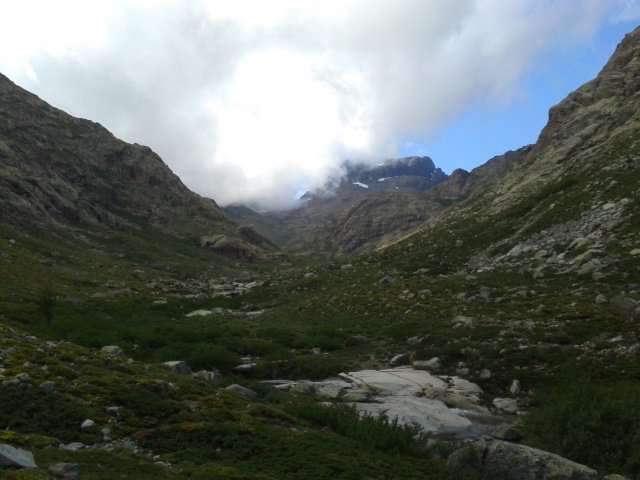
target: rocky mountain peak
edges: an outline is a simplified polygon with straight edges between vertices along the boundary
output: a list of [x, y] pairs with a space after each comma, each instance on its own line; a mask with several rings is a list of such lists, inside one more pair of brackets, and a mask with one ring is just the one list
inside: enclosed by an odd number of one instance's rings
[[396, 159], [389, 159], [372, 167], [368, 165], [357, 163], [347, 163], [347, 173], [343, 180], [342, 184], [357, 182], [383, 181], [390, 178], [394, 178], [403, 176], [422, 177], [433, 181], [436, 183], [446, 180], [447, 176], [441, 169], [436, 167], [432, 159], [427, 156], [413, 156]]

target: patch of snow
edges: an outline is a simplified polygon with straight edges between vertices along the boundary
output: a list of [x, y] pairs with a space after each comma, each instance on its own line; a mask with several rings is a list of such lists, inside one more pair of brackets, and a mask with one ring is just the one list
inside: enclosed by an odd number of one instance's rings
[[354, 182], [354, 185], [358, 185], [364, 188], [369, 188], [368, 185], [358, 182]]

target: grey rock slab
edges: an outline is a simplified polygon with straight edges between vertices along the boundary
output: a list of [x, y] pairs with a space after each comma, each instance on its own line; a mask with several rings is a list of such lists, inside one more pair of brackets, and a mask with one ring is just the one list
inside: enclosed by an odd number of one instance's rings
[[34, 469], [38, 468], [36, 464], [32, 453], [28, 451], [11, 446], [7, 444], [0, 444], [0, 466], [14, 468], [25, 468]]
[[377, 417], [384, 415], [391, 421], [397, 420], [399, 425], [416, 426], [426, 432], [436, 432], [443, 428], [463, 428], [471, 425], [471, 421], [458, 415], [448, 408], [443, 402], [425, 397], [405, 396], [384, 397], [384, 403], [352, 403], [359, 412], [370, 414]]
[[421, 394], [423, 389], [429, 387], [438, 387], [446, 389], [448, 385], [445, 381], [422, 370], [416, 370], [410, 367], [401, 367], [401, 368], [381, 370], [364, 370], [356, 372], [344, 373], [340, 374], [340, 377], [349, 382], [355, 384], [358, 388], [370, 391], [379, 395], [417, 395]]

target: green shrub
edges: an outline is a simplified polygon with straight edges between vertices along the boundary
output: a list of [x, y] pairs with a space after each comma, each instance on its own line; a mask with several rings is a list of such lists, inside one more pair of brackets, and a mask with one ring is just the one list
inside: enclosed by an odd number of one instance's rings
[[540, 405], [525, 417], [525, 429], [527, 443], [535, 447], [548, 450], [603, 472], [614, 472], [640, 478], [640, 386], [628, 383], [600, 384], [587, 380], [580, 380], [552, 392], [546, 391], [540, 398]]
[[358, 441], [366, 445], [389, 453], [394, 452], [412, 455], [418, 455], [419, 447], [424, 443], [425, 439], [418, 426], [400, 426], [395, 418], [392, 422], [385, 416], [375, 417], [370, 414], [361, 415], [353, 406], [342, 404], [336, 404], [329, 406], [314, 404], [301, 406], [297, 411], [298, 415], [321, 426], [330, 428], [336, 433]]
[[0, 387], [0, 429], [6, 429], [25, 434], [35, 434], [53, 437], [65, 442], [82, 441], [89, 443], [99, 438], [91, 438], [91, 434], [81, 431], [80, 426], [84, 420], [93, 416], [92, 411], [87, 407], [68, 397], [58, 394], [50, 394], [38, 389], [19, 390], [13, 387]]
[[264, 361], [258, 362], [254, 371], [253, 375], [259, 378], [282, 378], [296, 380], [302, 379], [317, 380], [321, 380], [336, 375], [341, 372], [353, 370], [352, 366], [338, 359], [325, 355], [310, 355], [294, 356], [286, 352], [279, 352], [278, 356], [275, 354], [267, 357]]
[[146, 389], [141, 386], [115, 385], [108, 388], [111, 392], [111, 402], [123, 407], [133, 412], [139, 418], [147, 417], [150, 418], [161, 419], [178, 411], [180, 407], [173, 401], [162, 398], [157, 394]]
[[242, 363], [240, 356], [219, 345], [212, 345], [200, 343], [193, 346], [191, 351], [186, 359], [191, 368], [195, 370], [203, 369], [210, 370], [217, 369], [224, 373], [228, 373], [233, 368]]

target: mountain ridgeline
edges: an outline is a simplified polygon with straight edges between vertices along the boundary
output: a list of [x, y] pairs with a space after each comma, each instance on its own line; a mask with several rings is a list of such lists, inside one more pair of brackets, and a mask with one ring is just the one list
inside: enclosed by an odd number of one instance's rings
[[[0, 193], [3, 204], [0, 220], [4, 226], [20, 234], [33, 230], [51, 233], [63, 242], [71, 242], [77, 246], [100, 249], [99, 238], [104, 235], [113, 236], [125, 230], [143, 235], [153, 232], [178, 241], [188, 239], [201, 241], [202, 245], [228, 258], [252, 261], [276, 255], [277, 248], [265, 239], [243, 233], [230, 221], [213, 200], [202, 197], [189, 190], [149, 147], [121, 142], [99, 124], [86, 120], [75, 118], [55, 108], [14, 84], [4, 76], [0, 76]], [[87, 228], [95, 232], [91, 240]]]

